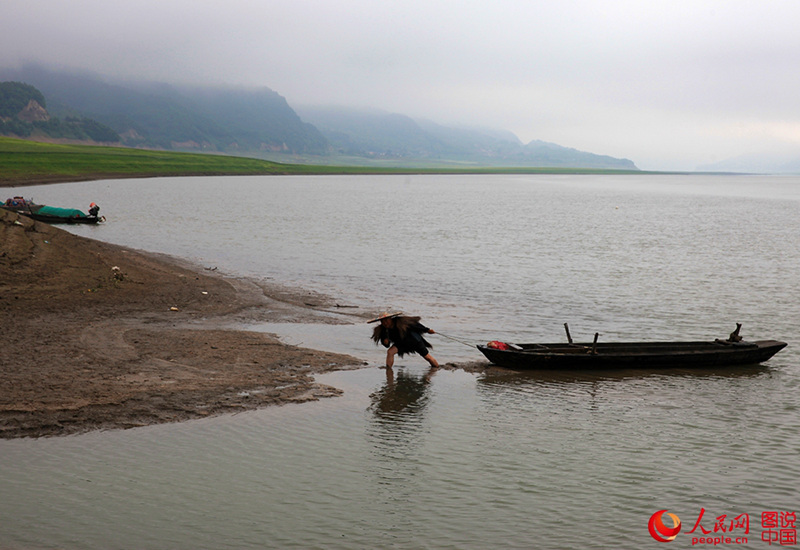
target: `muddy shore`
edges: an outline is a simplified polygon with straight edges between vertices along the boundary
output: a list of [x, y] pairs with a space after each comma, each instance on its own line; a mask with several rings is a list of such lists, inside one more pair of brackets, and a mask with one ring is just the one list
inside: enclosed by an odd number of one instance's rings
[[339, 390], [313, 382], [314, 373], [364, 366], [359, 358], [285, 345], [272, 336], [230, 328], [250, 322], [363, 322], [370, 314], [356, 310], [329, 315], [337, 306], [332, 300], [300, 291], [225, 276], [178, 260], [91, 240], [4, 210], [0, 214], [0, 438], [35, 437], [72, 434], [97, 429], [115, 429], [184, 420], [290, 402], [306, 401], [339, 394]]

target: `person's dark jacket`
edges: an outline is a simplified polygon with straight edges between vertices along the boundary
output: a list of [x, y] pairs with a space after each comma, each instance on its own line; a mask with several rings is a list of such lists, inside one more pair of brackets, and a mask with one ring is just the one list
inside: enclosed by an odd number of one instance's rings
[[417, 353], [423, 357], [428, 354], [428, 348], [434, 347], [421, 335], [429, 332], [429, 328], [420, 323], [420, 317], [414, 317], [401, 316], [394, 318], [394, 322], [392, 327], [385, 327], [380, 324], [374, 328], [372, 339], [377, 343], [381, 343], [387, 348], [394, 344], [397, 348], [399, 357], [403, 357], [405, 353]]

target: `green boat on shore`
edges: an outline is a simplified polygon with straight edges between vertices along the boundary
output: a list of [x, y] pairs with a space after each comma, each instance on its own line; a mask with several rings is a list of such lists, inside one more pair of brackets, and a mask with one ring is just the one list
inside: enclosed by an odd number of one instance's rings
[[36, 204], [31, 200], [20, 197], [13, 197], [0, 204], [0, 208], [6, 209], [31, 218], [35, 220], [48, 223], [87, 224], [94, 224], [104, 222], [106, 218], [98, 215], [99, 207], [95, 203], [91, 203], [88, 214], [78, 209], [70, 208], [63, 208]]

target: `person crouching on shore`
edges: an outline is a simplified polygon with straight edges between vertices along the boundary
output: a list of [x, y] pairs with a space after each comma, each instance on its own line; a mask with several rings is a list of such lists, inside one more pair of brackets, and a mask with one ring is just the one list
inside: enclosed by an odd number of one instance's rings
[[387, 348], [386, 367], [391, 368], [394, 363], [394, 355], [401, 357], [407, 353], [417, 353], [422, 357], [434, 368], [438, 368], [439, 364], [433, 356], [429, 353], [428, 348], [432, 348], [431, 344], [423, 338], [422, 334], [435, 334], [435, 331], [421, 324], [420, 317], [403, 316], [401, 312], [397, 313], [384, 313], [378, 317], [369, 321], [369, 323], [380, 322], [373, 331], [372, 338], [376, 345], [380, 343]]

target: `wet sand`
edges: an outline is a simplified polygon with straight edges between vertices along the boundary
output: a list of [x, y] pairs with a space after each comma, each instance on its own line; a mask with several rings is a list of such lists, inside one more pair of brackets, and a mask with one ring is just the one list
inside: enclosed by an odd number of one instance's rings
[[291, 321], [323, 323], [363, 322], [372, 312], [338, 310], [332, 298], [226, 276], [170, 258], [79, 237], [52, 226], [0, 209], [0, 438], [64, 435], [99, 429], [117, 429], [184, 420], [278, 404], [311, 400], [340, 394], [339, 390], [313, 382], [314, 373], [364, 366], [362, 360], [350, 356], [307, 349], [281, 343], [271, 335], [235, 329], [246, 323]]

